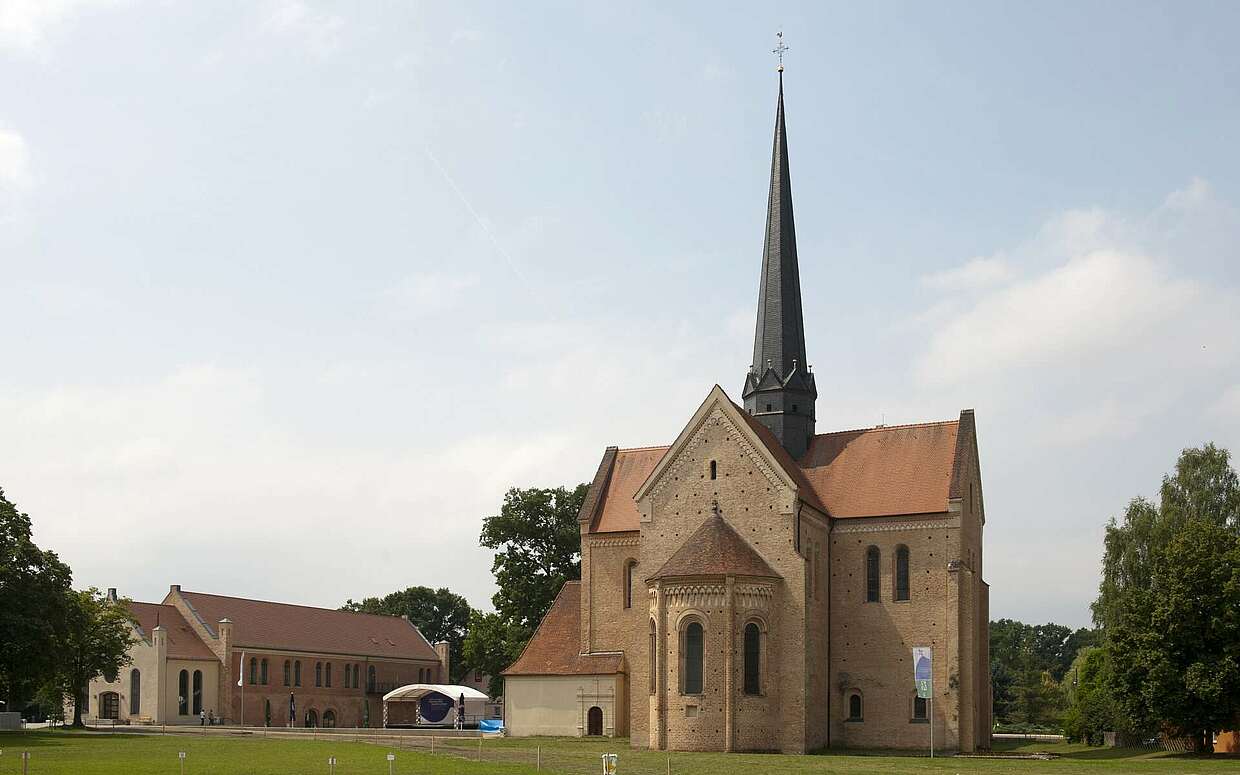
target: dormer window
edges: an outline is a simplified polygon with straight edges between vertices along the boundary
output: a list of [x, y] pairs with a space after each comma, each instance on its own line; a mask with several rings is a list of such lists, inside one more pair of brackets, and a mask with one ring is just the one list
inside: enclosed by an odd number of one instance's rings
[[713, 480], [717, 479], [717, 463], [715, 460], [711, 460], [709, 465], [709, 469], [710, 479]]

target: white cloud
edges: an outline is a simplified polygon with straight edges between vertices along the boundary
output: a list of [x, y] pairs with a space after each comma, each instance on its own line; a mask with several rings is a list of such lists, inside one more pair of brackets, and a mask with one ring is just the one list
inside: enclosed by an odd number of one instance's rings
[[484, 39], [484, 35], [481, 30], [468, 28], [460, 28], [453, 31], [449, 40], [449, 46], [454, 46], [460, 43], [476, 43], [480, 42]]
[[1005, 260], [999, 257], [977, 257], [960, 266], [923, 277], [923, 283], [932, 288], [949, 291], [989, 287], [1009, 279], [1011, 271]]
[[[1240, 422], [1240, 384], [1236, 384], [1227, 388], [1211, 407], [1211, 414], [1232, 422]], [[1240, 458], [1240, 450], [1236, 454]]]
[[340, 46], [344, 20], [341, 16], [315, 9], [301, 0], [279, 0], [268, 5], [262, 24], [262, 29], [272, 35], [298, 40], [315, 56], [324, 57], [334, 53]]
[[28, 146], [23, 136], [17, 132], [0, 126], [0, 189], [13, 189], [23, 187], [30, 182], [30, 155]]
[[50, 30], [89, 8], [116, 5], [120, 0], [0, 0], [0, 49], [7, 49], [26, 54], [36, 54], [43, 46]]
[[477, 288], [482, 281], [476, 273], [451, 273], [427, 272], [407, 276], [395, 286], [383, 291], [381, 295], [382, 305], [388, 314], [399, 319], [411, 319], [455, 308], [465, 299], [467, 291]]

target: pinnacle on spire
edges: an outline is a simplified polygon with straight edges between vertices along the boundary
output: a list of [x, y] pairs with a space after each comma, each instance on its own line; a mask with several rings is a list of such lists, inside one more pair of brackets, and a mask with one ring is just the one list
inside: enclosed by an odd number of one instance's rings
[[746, 409], [770, 429], [794, 458], [803, 454], [814, 431], [814, 405], [817, 395], [813, 375], [806, 368], [806, 353], [789, 164], [782, 75], [780, 71], [764, 249], [758, 301], [753, 360], [743, 393]]

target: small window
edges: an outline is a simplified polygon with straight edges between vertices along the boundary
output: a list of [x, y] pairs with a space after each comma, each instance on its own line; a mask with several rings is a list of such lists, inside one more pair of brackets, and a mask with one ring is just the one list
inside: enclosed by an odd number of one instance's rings
[[913, 721], [923, 721], [927, 720], [927, 699], [920, 697], [914, 697], [913, 714]]
[[651, 618], [649, 630], [649, 693], [653, 695], [656, 691], [657, 683], [657, 630], [655, 621]]
[[267, 658], [263, 658], [260, 667], [260, 682], [263, 686], [268, 684], [268, 662]]
[[792, 406], [792, 413], [797, 413], [798, 409], [798, 405], [794, 404]]
[[376, 669], [374, 665], [369, 665], [367, 673], [367, 691], [374, 694], [376, 685]]
[[322, 687], [322, 667], [323, 667], [321, 662], [316, 662], [315, 671], [315, 687]]
[[482, 672], [479, 670], [475, 670], [473, 676], [473, 683], [481, 683], [483, 679]]
[[768, 412], [772, 411], [772, 404], [768, 403], [767, 405], [766, 403], [766, 411]]
[[849, 712], [848, 721], [862, 721], [862, 696], [858, 693], [852, 693], [849, 698]]
[[866, 602], [878, 602], [880, 598], [880, 553], [878, 547], [870, 546], [866, 554]]
[[283, 685], [287, 687], [291, 685], [291, 663], [289, 660], [285, 660], [283, 667]]
[[895, 601], [906, 601], [910, 599], [909, 553], [908, 547], [900, 546], [896, 551], [895, 585]]
[[691, 622], [685, 630], [684, 635], [684, 657], [683, 694], [703, 694], [703, 686], [704, 629], [699, 622]]
[[634, 571], [637, 564], [635, 560], [630, 560], [625, 563], [624, 596], [624, 608], [627, 609], [631, 608], [633, 603], [633, 593]]
[[332, 666], [330, 662], [327, 662], [325, 670], [325, 686], [330, 688], [332, 685]]
[[302, 685], [301, 676], [301, 664], [299, 660], [294, 662], [294, 685], [299, 687]]
[[717, 480], [717, 463], [715, 460], [711, 460], [709, 466], [710, 480]]
[[359, 665], [355, 664], [353, 667], [353, 684], [354, 688], [360, 688], [359, 674]]
[[249, 668], [249, 685], [257, 685], [258, 667], [258, 659], [251, 656]]
[[744, 693], [751, 695], [757, 695], [761, 693], [760, 680], [760, 659], [761, 637], [760, 629], [756, 623], [750, 622], [744, 628], [744, 655], [743, 659], [744, 673]]

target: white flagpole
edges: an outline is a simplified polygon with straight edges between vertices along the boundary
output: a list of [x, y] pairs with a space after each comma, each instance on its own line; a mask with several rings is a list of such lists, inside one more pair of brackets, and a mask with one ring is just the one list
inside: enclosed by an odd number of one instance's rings
[[933, 735], [934, 718], [933, 709], [934, 685], [933, 680], [932, 673], [931, 671], [930, 687], [931, 687], [928, 712], [929, 716], [930, 732], [929, 730], [930, 744], [930, 757], [932, 760], [934, 756]]
[[239, 673], [238, 684], [241, 688], [240, 719], [240, 726], [244, 728], [244, 680], [245, 658], [245, 652], [242, 652], [239, 664]]

